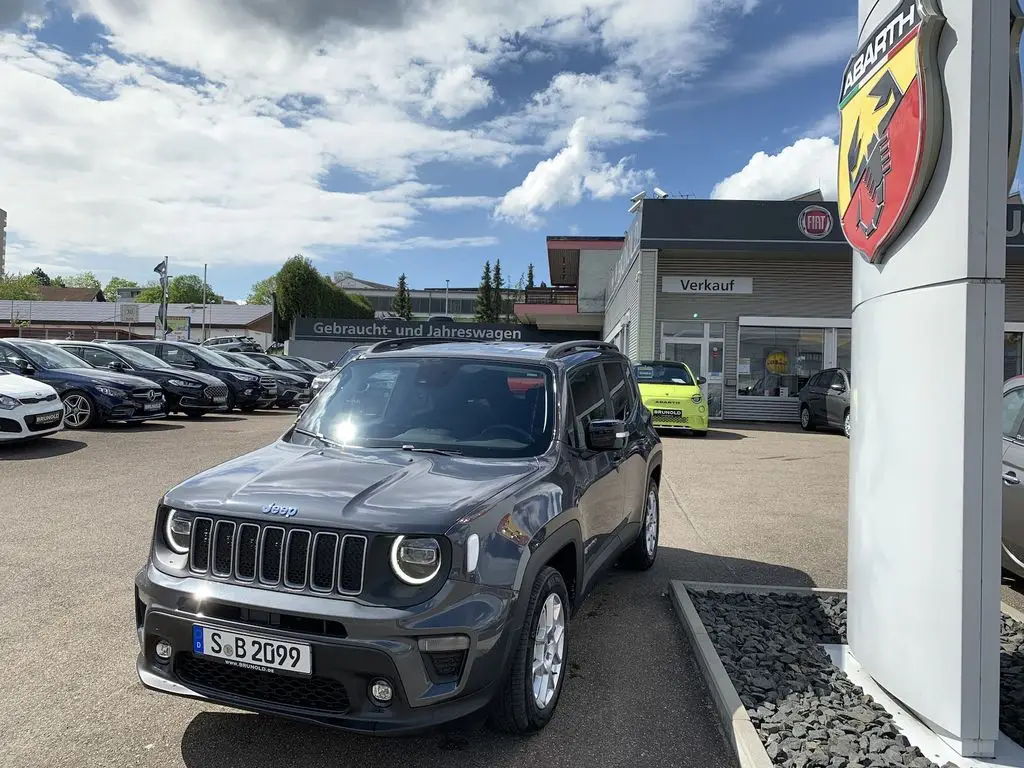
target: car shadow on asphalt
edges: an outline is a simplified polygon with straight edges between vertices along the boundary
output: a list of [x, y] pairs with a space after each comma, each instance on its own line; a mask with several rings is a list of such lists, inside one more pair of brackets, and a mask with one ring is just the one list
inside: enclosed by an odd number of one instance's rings
[[96, 432], [156, 432], [178, 430], [185, 428], [183, 424], [167, 423], [164, 419], [159, 421], [126, 423], [108, 423], [98, 427], [89, 428], [89, 431]]
[[190, 423], [201, 423], [214, 422], [219, 423], [238, 422], [245, 421], [245, 416], [230, 416], [226, 414], [214, 413], [210, 413], [198, 418], [191, 418], [183, 415], [177, 414], [166, 417], [165, 422], [169, 422], [185, 424]]
[[789, 567], [662, 546], [653, 569], [640, 573], [614, 567], [601, 579], [570, 622], [571, 648], [566, 685], [555, 717], [543, 732], [529, 738], [512, 737], [490, 729], [481, 714], [422, 735], [384, 738], [342, 732], [277, 717], [206, 707], [188, 722], [180, 742], [182, 760], [188, 768], [211, 768], [301, 765], [305, 768], [360, 764], [408, 768], [458, 765], [462, 768], [518, 768], [529, 761], [553, 765], [598, 765], [604, 768], [626, 768], [638, 764], [703, 768], [735, 768], [736, 762], [719, 723], [709, 691], [669, 598], [670, 579], [810, 586], [814, 583], [806, 573]]
[[22, 461], [38, 459], [52, 458], [73, 453], [86, 447], [86, 443], [64, 437], [50, 437], [27, 442], [9, 443], [0, 443], [0, 462], [11, 461]]
[[698, 441], [735, 440], [748, 439], [747, 435], [718, 428], [712, 427], [704, 437], [698, 437], [684, 431], [676, 431], [664, 429], [657, 429], [658, 433], [663, 441], [690, 440]]

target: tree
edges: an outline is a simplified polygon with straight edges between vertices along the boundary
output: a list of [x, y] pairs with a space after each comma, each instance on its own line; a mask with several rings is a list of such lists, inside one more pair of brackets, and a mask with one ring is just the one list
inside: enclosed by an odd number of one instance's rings
[[534, 265], [530, 263], [527, 270], [526, 277], [526, 283], [525, 287], [527, 290], [535, 288]]
[[489, 322], [494, 323], [499, 323], [504, 310], [505, 298], [505, 282], [502, 273], [500, 259], [495, 262], [492, 278], [493, 288], [493, 296], [491, 302], [491, 309]]
[[140, 285], [135, 281], [120, 277], [115, 276], [110, 279], [103, 290], [106, 297], [112, 301], [116, 299], [118, 289], [123, 288], [136, 288]]
[[40, 299], [39, 286], [36, 275], [31, 274], [0, 275], [0, 300], [36, 300]]
[[490, 322], [492, 302], [493, 300], [493, 286], [491, 268], [490, 262], [488, 260], [485, 264], [476, 300], [475, 315], [477, 321], [483, 323]]
[[330, 279], [319, 272], [308, 258], [299, 253], [287, 260], [276, 276], [277, 296], [277, 312], [280, 334], [286, 334], [293, 319], [300, 317], [319, 317], [331, 319], [367, 319], [373, 317], [373, 309], [365, 297], [347, 293], [333, 284]]
[[93, 272], [87, 271], [79, 274], [59, 277], [65, 287], [72, 288], [87, 288], [98, 291], [102, 290], [100, 282]]
[[57, 287], [64, 288], [69, 287], [66, 283], [64, 278], [58, 275], [51, 278], [50, 286]]
[[209, 304], [219, 304], [223, 302], [223, 296], [215, 293], [208, 283], [204, 283], [201, 276], [193, 274], [179, 275], [171, 278], [168, 288], [168, 303], [201, 304], [204, 300]]
[[142, 290], [136, 298], [137, 303], [160, 303], [162, 300], [162, 291], [160, 283], [156, 281], [150, 281], [145, 284]]
[[47, 273], [37, 266], [31, 273], [32, 276], [36, 278], [37, 284], [41, 286], [51, 286], [51, 280]]
[[406, 273], [402, 273], [399, 278], [397, 289], [396, 293], [392, 302], [392, 312], [406, 320], [411, 320], [413, 311], [411, 297], [408, 286]]
[[270, 305], [272, 302], [272, 297], [273, 293], [276, 289], [277, 279], [277, 275], [275, 274], [253, 284], [246, 300], [248, 304], [261, 305]]

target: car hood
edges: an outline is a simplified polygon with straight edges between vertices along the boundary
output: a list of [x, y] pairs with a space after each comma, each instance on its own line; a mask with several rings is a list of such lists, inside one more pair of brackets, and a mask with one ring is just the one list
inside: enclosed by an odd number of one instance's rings
[[680, 385], [670, 384], [640, 383], [639, 387], [641, 395], [644, 401], [652, 399], [667, 399], [671, 400], [682, 399], [687, 399], [702, 392], [698, 385]]
[[178, 369], [176, 368], [161, 368], [159, 369], [140, 369], [137, 374], [161, 382], [165, 382], [171, 379], [176, 379], [198, 383], [204, 386], [223, 386], [223, 382], [215, 376], [196, 371]]
[[167, 493], [164, 503], [181, 509], [275, 520], [262, 510], [268, 506], [293, 507], [298, 511], [290, 522], [378, 532], [441, 534], [466, 515], [480, 508], [503, 490], [538, 471], [542, 464], [536, 459], [492, 460], [409, 452], [392, 449], [362, 449], [347, 451], [296, 445], [281, 441], [203, 472], [183, 482]]
[[65, 369], [50, 369], [47, 373], [53, 376], [62, 378], [68, 381], [80, 381], [84, 383], [105, 384], [121, 388], [147, 388], [152, 389], [156, 386], [153, 381], [142, 377], [96, 368], [69, 368]]
[[289, 384], [305, 385], [309, 382], [304, 378], [298, 375], [287, 372], [271, 370], [259, 372], [263, 375], [270, 376], [276, 378], [279, 382]]
[[56, 394], [56, 390], [47, 384], [29, 377], [12, 374], [0, 374], [0, 395], [4, 395], [17, 398], [34, 398], [51, 396]]

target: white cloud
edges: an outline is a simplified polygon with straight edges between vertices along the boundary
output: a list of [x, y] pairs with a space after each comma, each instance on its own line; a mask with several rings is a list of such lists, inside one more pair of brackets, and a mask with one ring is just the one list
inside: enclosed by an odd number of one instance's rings
[[834, 22], [822, 28], [796, 33], [784, 39], [777, 45], [765, 51], [758, 51], [740, 59], [735, 71], [719, 80], [719, 86], [736, 91], [751, 91], [777, 84], [781, 79], [794, 74], [801, 74], [818, 67], [847, 59], [855, 46], [857, 37], [856, 16]]
[[772, 156], [762, 151], [754, 154], [744, 168], [716, 184], [711, 194], [711, 198], [722, 199], [776, 200], [787, 199], [820, 188], [826, 200], [836, 200], [838, 149], [837, 143], [829, 137], [802, 138]]
[[495, 209], [495, 215], [502, 219], [527, 223], [539, 222], [537, 214], [561, 206], [577, 204], [587, 194], [596, 199], [606, 199], [635, 190], [654, 178], [650, 172], [632, 170], [627, 167], [625, 158], [613, 165], [607, 162], [602, 154], [591, 149], [588, 136], [589, 123], [586, 118], [579, 118], [570, 130], [565, 146], [552, 157], [539, 162], [519, 186], [509, 191]]
[[805, 138], [810, 138], [829, 137], [838, 140], [840, 129], [840, 120], [838, 112], [830, 112], [802, 132], [801, 136]]
[[[499, 213], [524, 222], [554, 205], [607, 197], [633, 187], [646, 175], [604, 158], [613, 146], [649, 136], [643, 125], [651, 84], [684, 80], [701, 69], [726, 38], [707, 33], [724, 14], [745, 11], [751, 0], [682, 0], [659, 5], [640, 0], [529, 0], [513, 4], [492, 0], [437, 0], [417, 5], [389, 0], [368, 4], [297, 0], [286, 4], [252, 0], [55, 0], [99, 21], [107, 34], [89, 55], [73, 58], [29, 31], [0, 33], [0, 167], [4, 188], [18, 191], [1, 202], [10, 214], [9, 235], [21, 244], [10, 261], [19, 264], [71, 265], [99, 271], [113, 260], [168, 257], [181, 266], [272, 264], [295, 252], [349, 246], [375, 248], [489, 246], [494, 238], [471, 232], [447, 238], [409, 238], [427, 211], [494, 208], [495, 198], [451, 184], [441, 190], [420, 181], [421, 168], [449, 163], [487, 178], [487, 171], [540, 152], [553, 153], [500, 201]], [[571, 48], [595, 50], [612, 62], [603, 74], [559, 73], [521, 109], [494, 119], [504, 105], [493, 84], [504, 69]], [[330, 192], [324, 182], [333, 175], [362, 177], [374, 192]], [[0, 23], [42, 3], [2, 1]]]

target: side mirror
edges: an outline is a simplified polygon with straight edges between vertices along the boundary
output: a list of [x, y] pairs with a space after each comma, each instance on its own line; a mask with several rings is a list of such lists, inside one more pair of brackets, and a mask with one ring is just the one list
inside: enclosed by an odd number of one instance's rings
[[839, 392], [845, 391], [845, 386], [841, 383], [834, 383], [830, 385], [830, 389]]
[[620, 420], [596, 420], [589, 423], [586, 438], [588, 448], [594, 451], [602, 451], [617, 450], [624, 447], [629, 434], [628, 430], [624, 422]]
[[124, 362], [115, 360], [110, 362], [106, 367], [111, 370], [116, 371], [124, 371], [128, 369]]
[[702, 386], [702, 385], [706, 384], [707, 380], [704, 376], [699, 376], [697, 379], [697, 384]]
[[17, 371], [20, 375], [27, 376], [33, 375], [36, 371], [35, 367], [27, 360], [20, 358], [15, 358], [13, 363]]
[[310, 404], [307, 403], [305, 404], [300, 404], [298, 407], [297, 411], [298, 417], [301, 417]]

